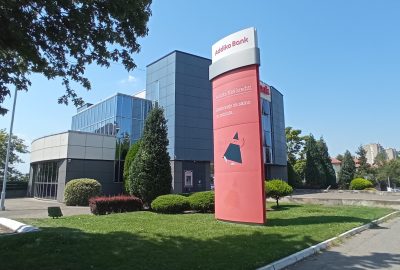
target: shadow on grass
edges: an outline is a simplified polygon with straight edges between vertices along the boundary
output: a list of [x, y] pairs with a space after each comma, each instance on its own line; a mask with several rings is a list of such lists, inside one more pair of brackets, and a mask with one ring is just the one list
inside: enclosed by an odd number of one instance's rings
[[307, 225], [315, 224], [338, 223], [352, 223], [356, 222], [364, 224], [370, 222], [370, 220], [361, 218], [346, 216], [306, 216], [304, 217], [299, 217], [283, 219], [275, 218], [269, 219], [268, 223], [267, 221], [267, 226], [290, 226]]
[[75, 269], [166, 269], [255, 269], [292, 253], [298, 250], [316, 244], [315, 240], [308, 236], [300, 238], [295, 235], [284, 235], [269, 233], [254, 232], [249, 234], [226, 235], [207, 239], [198, 239], [194, 236], [190, 237], [178, 236], [169, 236], [145, 232], [139, 234], [127, 232], [90, 233], [75, 229], [63, 227], [48, 227], [37, 233], [32, 233], [3, 238], [0, 244], [0, 258], [2, 269]]
[[[291, 210], [289, 209], [294, 208], [303, 207], [302, 205], [294, 204], [286, 204], [277, 206], [276, 204], [269, 207], [274, 211], [282, 211]], [[269, 208], [268, 210], [270, 210]]]

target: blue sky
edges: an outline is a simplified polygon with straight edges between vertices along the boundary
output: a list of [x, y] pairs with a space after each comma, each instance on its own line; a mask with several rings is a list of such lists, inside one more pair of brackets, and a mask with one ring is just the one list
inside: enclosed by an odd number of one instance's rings
[[[253, 0], [241, 1], [196, 1], [171, 0], [153, 2], [152, 7], [153, 14], [149, 23], [149, 36], [140, 40], [141, 52], [133, 57], [139, 67], [130, 73], [126, 72], [121, 64], [114, 64], [108, 69], [89, 65], [86, 74], [92, 83], [92, 90], [88, 92], [78, 87], [80, 95], [88, 102], [97, 102], [117, 92], [132, 94], [145, 88], [145, 66], [173, 50], [180, 50], [205, 57], [211, 58], [211, 45], [222, 37], [242, 29], [253, 26], [257, 28], [261, 57], [260, 78], [278, 89], [284, 94], [286, 125], [303, 130], [304, 134], [312, 133], [316, 137], [324, 136], [332, 157], [348, 149], [353, 153], [360, 144], [379, 142], [385, 147], [400, 149], [399, 133], [400, 76], [400, 1], [337, 0], [333, 1], [257, 1]], [[74, 106], [57, 105], [57, 98], [65, 92], [59, 80], [49, 81], [39, 75], [31, 75], [32, 85], [28, 93], [19, 92], [14, 128], [14, 132], [29, 143], [33, 139], [49, 134], [69, 130], [72, 116], [77, 110]], [[0, 118], [0, 127], [9, 129], [10, 114]], [[4, 105], [11, 108], [13, 98], [8, 98]], [[19, 167], [24, 171], [29, 171], [26, 164]], [[29, 163], [29, 154], [23, 158]]]

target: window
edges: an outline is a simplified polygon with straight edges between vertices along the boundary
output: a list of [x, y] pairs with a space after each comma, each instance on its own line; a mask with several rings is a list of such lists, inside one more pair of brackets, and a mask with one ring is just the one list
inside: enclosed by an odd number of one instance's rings
[[184, 186], [187, 187], [192, 187], [193, 185], [193, 171], [191, 171], [185, 170], [184, 173]]

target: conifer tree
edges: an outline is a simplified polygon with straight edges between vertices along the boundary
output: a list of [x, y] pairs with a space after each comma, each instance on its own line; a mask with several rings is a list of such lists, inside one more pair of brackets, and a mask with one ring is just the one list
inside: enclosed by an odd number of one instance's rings
[[318, 140], [317, 145], [319, 149], [320, 157], [322, 165], [326, 178], [326, 186], [332, 186], [336, 185], [336, 177], [335, 172], [333, 166], [331, 162], [331, 158], [329, 154], [327, 145], [323, 138], [321, 137], [319, 141]]
[[129, 193], [140, 197], [148, 206], [157, 197], [171, 192], [171, 183], [172, 179], [169, 155], [167, 151], [167, 147], [169, 142], [167, 136], [167, 127], [163, 109], [157, 107], [152, 109], [147, 117], [138, 153], [131, 165], [130, 172], [131, 183], [129, 186]]
[[310, 133], [310, 135], [307, 139], [305, 149], [306, 147], [306, 164], [305, 173], [306, 183], [309, 187], [314, 188], [321, 188], [326, 186], [327, 181], [323, 165], [321, 161], [321, 157], [318, 145], [314, 137]]
[[370, 172], [370, 167], [368, 163], [367, 164], [366, 150], [364, 149], [362, 145], [360, 145], [356, 153], [358, 157], [359, 165], [356, 175], [364, 179]]
[[342, 163], [341, 169], [338, 176], [339, 178], [339, 187], [343, 189], [347, 189], [348, 188], [350, 183], [354, 178], [356, 170], [355, 163], [351, 154], [348, 150], [347, 150], [344, 155]]

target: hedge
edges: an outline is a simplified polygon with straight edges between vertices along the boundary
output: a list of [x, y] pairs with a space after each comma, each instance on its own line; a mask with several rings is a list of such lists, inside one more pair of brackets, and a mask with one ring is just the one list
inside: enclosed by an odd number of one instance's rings
[[188, 197], [189, 202], [190, 206], [191, 209], [194, 210], [205, 213], [206, 212], [212, 212], [212, 214], [215, 210], [215, 196], [213, 191], [206, 191], [204, 192], [198, 192], [194, 193]]
[[151, 203], [151, 207], [153, 211], [160, 213], [164, 213], [171, 214], [181, 213], [186, 210], [189, 210], [190, 207], [188, 198], [184, 196], [175, 194], [170, 194], [166, 195], [162, 195], [158, 197]]
[[98, 181], [94, 179], [83, 178], [81, 179], [75, 179], [70, 181], [66, 184], [64, 194], [65, 204], [69, 206], [88, 206], [90, 198], [98, 196], [101, 194], [101, 185]]
[[96, 215], [103, 215], [112, 213], [116, 213], [129, 212], [138, 211], [143, 209], [143, 201], [138, 198], [134, 196], [122, 195], [117, 196], [107, 197], [104, 196], [102, 197], [94, 197], [89, 200], [90, 211]]
[[354, 178], [350, 183], [349, 189], [354, 190], [363, 190], [367, 188], [371, 188], [374, 187], [373, 183], [370, 181], [366, 179], [362, 178]]

